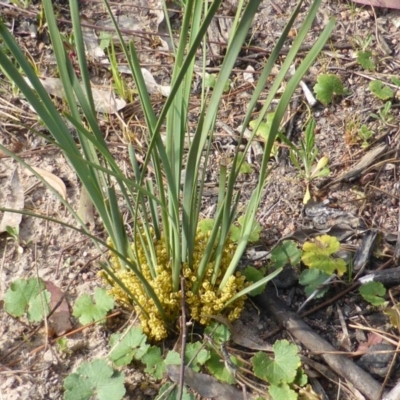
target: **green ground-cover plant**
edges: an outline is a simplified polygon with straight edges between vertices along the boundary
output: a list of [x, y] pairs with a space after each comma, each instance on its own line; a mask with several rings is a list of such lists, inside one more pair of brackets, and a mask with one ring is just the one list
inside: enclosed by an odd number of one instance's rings
[[310, 185], [313, 180], [319, 177], [326, 177], [331, 172], [327, 166], [329, 161], [328, 157], [324, 156], [318, 159], [319, 150], [315, 143], [315, 128], [316, 124], [314, 119], [312, 118], [307, 124], [304, 135], [304, 139], [301, 138], [298, 146], [296, 146], [290, 141], [286, 139], [284, 135], [279, 135], [282, 140], [290, 149], [290, 160], [300, 173], [300, 176], [304, 179], [306, 187], [305, 194], [303, 198], [303, 203], [306, 205], [311, 198]]
[[365, 148], [369, 146], [369, 140], [373, 137], [374, 133], [371, 129], [369, 129], [367, 125], [363, 124], [360, 128], [358, 133], [361, 138], [363, 141], [361, 145], [361, 147]]
[[[322, 297], [328, 292], [328, 288], [325, 284], [330, 281], [330, 277], [334, 274], [340, 277], [347, 273], [351, 276], [351, 271], [345, 260], [337, 256], [337, 253], [340, 249], [340, 244], [336, 237], [328, 235], [317, 236], [313, 241], [307, 241], [303, 244], [301, 260], [308, 269], [304, 269], [299, 278], [299, 283], [305, 287], [305, 292], [308, 297], [314, 294], [316, 299]], [[359, 291], [364, 300], [375, 306], [382, 306], [385, 302], [383, 297], [386, 293], [386, 289], [381, 282], [369, 282], [361, 285]]]
[[[250, 282], [256, 282], [265, 276], [270, 269], [280, 268], [285, 265], [294, 268], [300, 272], [299, 277], [299, 284], [304, 286], [304, 290], [307, 297], [320, 298], [326, 295], [329, 289], [328, 285], [331, 281], [333, 276], [342, 277], [346, 272], [351, 280], [351, 269], [347, 262], [336, 255], [340, 249], [340, 243], [336, 237], [328, 235], [316, 236], [313, 240], [306, 241], [301, 248], [294, 240], [285, 240], [274, 248], [271, 254], [271, 259], [269, 264], [262, 268], [256, 268], [251, 266], [244, 268], [243, 273]], [[385, 303], [384, 296], [387, 293], [385, 287], [379, 282], [369, 282], [360, 286], [359, 292], [366, 301], [375, 306], [380, 306]], [[264, 287], [260, 287], [250, 292], [250, 296], [255, 296], [263, 292]]]
[[[127, 84], [121, 73], [118, 68], [118, 64], [117, 55], [114, 43], [112, 36], [107, 47], [107, 52], [110, 62], [110, 70], [112, 74], [113, 86], [117, 94], [121, 97], [129, 102], [133, 102], [133, 91], [129, 89]], [[103, 37], [102, 41], [104, 42], [105, 40]]]
[[392, 108], [392, 102], [390, 101], [386, 101], [388, 102], [385, 102], [384, 106], [379, 109], [377, 113], [371, 113], [370, 116], [380, 122], [382, 126], [384, 126], [391, 123], [394, 119], [391, 108]]
[[[51, 293], [46, 288], [45, 282], [39, 278], [29, 278], [25, 279], [18, 279], [12, 282], [10, 286], [7, 290], [4, 299], [6, 312], [14, 317], [21, 317], [26, 316], [30, 322], [40, 322], [50, 313], [50, 307]], [[103, 322], [108, 312], [114, 308], [114, 300], [111, 296], [107, 294], [105, 289], [100, 288], [96, 288], [93, 296], [86, 294], [79, 296], [74, 304], [72, 314], [77, 318], [82, 325], [85, 325], [94, 322]]]
[[316, 95], [317, 100], [318, 100], [325, 106], [332, 102], [334, 95], [344, 95], [348, 93], [348, 92], [344, 86], [340, 77], [334, 74], [322, 74], [318, 76], [316, 85], [314, 85], [313, 89]]
[[11, 283], [11, 284], [5, 295], [4, 301], [6, 312], [15, 317], [21, 317], [25, 315], [30, 322], [37, 322], [43, 320], [44, 317], [48, 315], [49, 309], [50, 293], [46, 290], [44, 282], [41, 279], [32, 278], [28, 279], [19, 279]]
[[384, 101], [389, 100], [393, 98], [395, 93], [394, 92], [391, 88], [385, 85], [382, 81], [378, 80], [374, 80], [369, 83], [369, 88], [370, 90], [375, 96]]
[[[265, 148], [257, 185], [243, 213], [237, 243], [230, 239], [230, 228], [236, 220], [239, 195], [233, 190], [244, 159], [237, 153], [229, 167], [221, 163], [218, 202], [214, 225], [210, 231], [202, 232], [199, 226], [205, 176], [210, 161], [209, 157], [220, 99], [258, 8], [260, 1], [241, 2], [233, 23], [232, 32], [216, 83], [211, 92], [203, 87], [197, 124], [194, 130], [188, 125], [191, 93], [197, 54], [202, 51], [203, 74], [205, 74], [207, 28], [222, 1], [187, 0], [182, 6], [182, 23], [179, 34], [179, 41], [174, 51], [174, 64], [171, 80], [171, 93], [157, 117], [147, 92], [135, 45], [124, 43], [108, 4], [104, 3], [115, 25], [122, 49], [133, 75], [146, 123], [146, 157], [143, 165], [138, 165], [135, 147], [129, 142], [128, 149], [133, 178], [126, 176], [121, 170], [109, 150], [100, 128], [93, 101], [77, 2], [70, 0], [70, 7], [77, 65], [73, 66], [64, 48], [51, 1], [43, 0], [43, 6], [60, 77], [64, 88], [67, 107], [61, 115], [44, 89], [29, 63], [4, 24], [0, 24], [0, 35], [13, 57], [13, 61], [0, 50], [0, 69], [22, 92], [50, 133], [49, 142], [59, 147], [82, 182], [82, 191], [88, 195], [98, 213], [109, 238], [106, 243], [92, 236], [83, 222], [68, 203], [60, 199], [90, 237], [110, 250], [110, 261], [103, 264], [103, 276], [112, 286], [111, 292], [117, 301], [137, 310], [144, 332], [151, 338], [160, 340], [174, 327], [180, 312], [181, 286], [183, 281], [186, 301], [193, 319], [208, 324], [211, 316], [225, 311], [231, 321], [240, 315], [246, 293], [272, 279], [269, 275], [250, 287], [236, 269], [252, 233], [257, 209], [264, 192], [270, 153], [289, 101], [300, 80], [318, 55], [333, 29], [334, 21], [330, 21], [313, 47], [297, 68], [296, 72], [288, 82], [276, 108]], [[285, 60], [268, 93], [256, 125], [263, 121], [285, 78], [311, 25], [321, 1], [314, 0]], [[300, 0], [262, 71], [245, 115], [239, 143], [282, 47], [302, 5]], [[121, 198], [133, 223], [132, 232], [128, 234], [120, 209]], [[71, 135], [66, 119], [76, 130], [78, 144]], [[22, 159], [14, 155], [18, 162], [34, 172]], [[154, 179], [147, 173], [150, 163], [154, 172]], [[25, 75], [20, 74], [15, 62]], [[252, 143], [249, 139], [245, 152]]]
[[372, 35], [370, 34], [364, 39], [365, 38], [356, 37], [356, 40], [361, 47], [361, 49], [357, 51], [357, 61], [363, 68], [367, 70], [372, 71], [376, 69], [376, 59], [375, 59], [373, 51], [368, 49], [370, 46], [372, 39]]
[[[259, 350], [246, 364], [241, 358], [229, 353], [225, 345], [230, 339], [231, 333], [225, 325], [213, 322], [205, 329], [205, 340], [190, 342], [185, 347], [185, 365], [196, 372], [206, 371], [223, 383], [234, 384], [238, 382], [252, 384], [261, 396], [268, 391], [273, 399], [279, 399], [284, 392], [295, 400], [307, 384], [307, 377], [301, 367], [297, 346], [284, 340], [276, 342], [273, 349], [274, 354], [270, 356]], [[85, 400], [109, 391], [112, 399], [120, 400], [125, 392], [123, 385], [123, 374], [118, 373], [116, 369], [133, 363], [137, 366], [141, 365], [147, 375], [158, 381], [166, 377], [168, 365], [181, 365], [182, 361], [179, 353], [173, 350], [165, 351], [163, 355], [159, 346], [152, 346], [148, 343], [147, 338], [140, 327], [131, 326], [122, 333], [112, 335], [109, 343], [110, 349], [107, 360], [97, 359], [82, 364], [64, 380], [65, 399], [79, 398]], [[159, 389], [158, 398], [162, 399], [162, 394], [171, 393], [166, 398], [175, 399], [179, 398], [176, 384], [166, 383]], [[251, 378], [251, 374], [265, 382], [263, 385], [256, 384], [256, 380]], [[187, 393], [185, 387], [182, 393]]]

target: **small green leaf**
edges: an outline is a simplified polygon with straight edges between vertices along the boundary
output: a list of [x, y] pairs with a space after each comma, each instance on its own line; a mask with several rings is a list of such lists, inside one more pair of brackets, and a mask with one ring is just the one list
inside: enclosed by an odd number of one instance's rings
[[359, 134], [364, 141], [367, 141], [373, 137], [374, 132], [367, 127], [367, 125], [363, 124], [360, 129], [360, 130]]
[[[188, 343], [185, 350], [185, 365], [189, 365], [194, 371], [199, 372], [202, 365], [208, 360], [210, 356], [210, 352], [204, 348], [202, 343], [198, 342]], [[191, 362], [190, 365], [187, 363]]]
[[399, 87], [400, 87], [400, 79], [394, 76], [393, 75], [390, 79], [393, 84]]
[[164, 361], [165, 365], [180, 365], [181, 363], [181, 359], [180, 355], [177, 351], [173, 350], [170, 350], [165, 357]]
[[332, 101], [334, 94], [341, 95], [347, 94], [345, 89], [340, 78], [336, 75], [332, 74], [320, 74], [317, 79], [317, 83], [313, 88], [316, 95], [317, 100], [319, 100], [322, 104], [327, 105]]
[[330, 169], [326, 167], [327, 168], [324, 168], [318, 172], [313, 175], [313, 177], [327, 177], [330, 173]]
[[241, 152], [239, 152], [238, 155], [238, 163], [239, 163], [242, 162], [240, 170], [241, 173], [246, 174], [253, 172], [253, 166], [245, 161], [243, 158], [244, 158], [244, 154]]
[[109, 366], [105, 360], [101, 359], [98, 359], [91, 362], [82, 363], [78, 369], [64, 380], [64, 387], [65, 391], [64, 396], [64, 400], [89, 400], [93, 399], [102, 400], [121, 400], [125, 393], [124, 380], [124, 374], [114, 370]]
[[398, 303], [393, 306], [393, 307], [384, 309], [384, 313], [388, 316], [389, 316], [391, 324], [396, 328], [400, 328], [400, 303]]
[[[256, 135], [267, 141], [269, 136], [273, 119], [276, 113], [272, 112], [267, 114], [266, 118], [266, 122], [261, 122], [255, 134]], [[257, 120], [252, 120], [254, 121], [250, 121], [249, 126], [253, 129], [253, 131], [256, 126]]]
[[214, 321], [209, 325], [205, 328], [205, 334], [211, 336], [213, 340], [218, 346], [226, 342], [230, 339], [231, 334], [227, 326], [223, 324], [218, 323]]
[[152, 375], [157, 379], [161, 379], [166, 371], [166, 366], [161, 355], [161, 351], [160, 347], [156, 346], [151, 346], [148, 350], [146, 354], [142, 358], [142, 362], [146, 365], [145, 372], [146, 372]]
[[[205, 73], [204, 78], [204, 86], [207, 88], [211, 88], [212, 90], [215, 86], [218, 78], [216, 74], [213, 74]], [[224, 87], [223, 91], [225, 92], [229, 91], [230, 87], [230, 80], [227, 80], [224, 85]]]
[[297, 385], [302, 387], [308, 384], [308, 377], [304, 370], [302, 368], [298, 368], [296, 376], [294, 382]]
[[[303, 286], [305, 286], [305, 293], [307, 297], [309, 296], [323, 284], [329, 277], [329, 275], [322, 271], [318, 269], [308, 269], [301, 272], [299, 279], [299, 283]], [[323, 287], [319, 292], [315, 298], [320, 298], [324, 296], [330, 287]]]
[[68, 347], [68, 340], [66, 337], [62, 337], [56, 340], [56, 345], [59, 352], [66, 354], [72, 354], [72, 352]]
[[206, 72], [204, 75], [204, 86], [207, 88], [214, 88], [216, 83], [216, 74], [210, 74]]
[[373, 94], [383, 101], [388, 100], [394, 97], [394, 93], [393, 90], [386, 86], [384, 86], [383, 82], [379, 80], [374, 80], [376, 81], [371, 81], [369, 84], [369, 88]]
[[286, 340], [275, 341], [273, 348], [275, 356], [273, 360], [263, 352], [258, 352], [251, 360], [255, 375], [259, 378], [265, 380], [273, 385], [279, 385], [283, 383], [292, 383], [296, 376], [297, 370], [301, 365], [300, 358], [298, 355], [298, 350], [296, 345], [290, 343]]
[[371, 71], [375, 70], [376, 67], [372, 56], [372, 52], [370, 51], [358, 51], [357, 54], [357, 62], [365, 69]]
[[[259, 269], [257, 269], [251, 266], [247, 266], [241, 273], [245, 276], [247, 281], [255, 283], [262, 279], [265, 275], [265, 268]], [[260, 294], [264, 291], [266, 284], [265, 284], [249, 292], [250, 296], [255, 296]]]
[[279, 268], [284, 266], [288, 264], [295, 266], [300, 262], [302, 251], [297, 247], [297, 243], [292, 240], [284, 240], [277, 246], [272, 250], [271, 255], [271, 259], [274, 265], [274, 267]]
[[[254, 219], [251, 232], [250, 233], [248, 241], [251, 242], [257, 242], [259, 239], [262, 228], [258, 221]], [[230, 237], [233, 242], [238, 242], [240, 238], [240, 234], [241, 230], [238, 226], [232, 225], [230, 229]], [[238, 224], [242, 226], [244, 221], [245, 217], [243, 214], [242, 216], [238, 218]]]
[[212, 230], [215, 224], [215, 220], [210, 218], [205, 218], [207, 219], [203, 219], [198, 222], [198, 226], [200, 230], [202, 233], [206, 233]]
[[379, 306], [384, 305], [385, 301], [383, 297], [386, 293], [386, 289], [382, 283], [373, 281], [363, 284], [359, 289], [359, 291], [363, 298], [370, 303], [375, 306]]
[[39, 293], [36, 297], [32, 298], [29, 304], [27, 315], [29, 321], [36, 322], [43, 320], [44, 316], [47, 316], [50, 310], [49, 307], [51, 295], [47, 290], [43, 290], [43, 291]]
[[290, 388], [288, 384], [283, 384], [278, 386], [276, 385], [271, 385], [268, 391], [271, 396], [273, 400], [297, 400], [298, 396], [296, 392]]
[[112, 39], [112, 35], [110, 32], [100, 31], [99, 37], [100, 41], [99, 45], [102, 50], [103, 50], [110, 46], [111, 41]]
[[117, 366], [125, 366], [131, 363], [134, 358], [140, 360], [147, 351], [150, 346], [146, 343], [147, 339], [140, 327], [131, 327], [128, 331], [121, 334], [115, 334], [111, 335], [110, 342], [111, 351], [108, 358]]
[[318, 269], [330, 275], [331, 275], [336, 271], [340, 277], [347, 269], [345, 261], [339, 258], [330, 257], [339, 250], [340, 246], [339, 241], [335, 237], [327, 235], [323, 235], [315, 238], [314, 242], [307, 241], [303, 245], [303, 254], [301, 259], [304, 264], [310, 268]]
[[33, 322], [41, 321], [49, 312], [50, 293], [46, 291], [44, 282], [40, 279], [34, 278], [28, 279], [18, 279], [11, 283], [10, 287], [7, 291], [4, 299], [6, 312], [15, 317], [20, 317], [26, 314], [29, 320]]
[[94, 300], [88, 295], [83, 295], [78, 298], [73, 309], [73, 315], [78, 318], [80, 323], [83, 325], [96, 321], [103, 319], [107, 314], [114, 306], [114, 301], [112, 297], [106, 293], [106, 289], [97, 288], [93, 296]]
[[[210, 373], [216, 377], [220, 381], [232, 384], [236, 383], [235, 377], [234, 377], [229, 369], [227, 369], [224, 363], [219, 355], [213, 350], [212, 350], [209, 358], [206, 363], [206, 365]], [[231, 355], [230, 360], [233, 364], [237, 365], [239, 364], [237, 359]]]

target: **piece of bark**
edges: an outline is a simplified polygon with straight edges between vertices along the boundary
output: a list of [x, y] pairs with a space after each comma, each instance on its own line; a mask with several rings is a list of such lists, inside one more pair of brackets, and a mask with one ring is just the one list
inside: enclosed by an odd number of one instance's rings
[[362, 242], [360, 246], [358, 247], [356, 252], [354, 256], [353, 264], [353, 268], [358, 274], [358, 275], [362, 272], [369, 261], [375, 248], [376, 243], [378, 238], [378, 232], [375, 230], [369, 230], [364, 237]]
[[362, 284], [374, 281], [376, 282], [380, 282], [386, 287], [391, 287], [400, 284], [400, 267], [395, 267], [397, 268], [392, 268], [384, 270], [368, 271], [365, 273], [367, 274], [362, 277], [357, 280]]
[[369, 400], [379, 400], [381, 388], [380, 384], [361, 368], [356, 365], [352, 360], [342, 355], [328, 354], [337, 351], [334, 347], [316, 333], [295, 313], [289, 310], [283, 302], [277, 297], [272, 287], [271, 290], [267, 290], [256, 298], [262, 309], [273, 315], [285, 329], [311, 351], [319, 354], [335, 373], [347, 380]]
[[[224, 383], [219, 382], [216, 378], [202, 373], [194, 372], [190, 367], [185, 367], [184, 374], [184, 383], [202, 396], [202, 397], [211, 398], [218, 400], [243, 400], [244, 396], [243, 392], [239, 390], [234, 386]], [[169, 377], [173, 382], [178, 383], [181, 371], [180, 370], [180, 366], [174, 365], [167, 365], [167, 372]], [[246, 394], [248, 399], [253, 399], [253, 396], [249, 393]]]
[[320, 189], [323, 189], [329, 186], [342, 182], [351, 182], [355, 180], [365, 171], [372, 165], [377, 162], [382, 155], [386, 152], [388, 148], [386, 144], [382, 144], [367, 152], [359, 161], [346, 172], [341, 175], [332, 181], [328, 182]]

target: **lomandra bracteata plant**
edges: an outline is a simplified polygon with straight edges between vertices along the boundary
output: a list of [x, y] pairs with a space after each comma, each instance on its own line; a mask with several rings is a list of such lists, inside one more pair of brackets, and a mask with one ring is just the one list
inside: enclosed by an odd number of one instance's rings
[[[109, 238], [107, 243], [93, 237], [68, 203], [63, 202], [95, 243], [110, 249], [110, 260], [103, 265], [102, 275], [111, 285], [111, 291], [117, 300], [129, 307], [135, 307], [147, 336], [157, 340], [165, 338], [170, 328], [175, 329], [183, 295], [192, 319], [206, 325], [214, 315], [225, 313], [231, 321], [239, 316], [247, 293], [275, 276], [278, 270], [250, 286], [237, 271], [238, 264], [247, 246], [266, 183], [270, 153], [286, 109], [296, 87], [325, 44], [335, 24], [330, 21], [282, 91], [278, 94], [316, 15], [321, 0], [313, 0], [277, 76], [268, 78], [304, 1], [299, 1], [261, 73], [242, 122], [243, 129], [238, 140], [240, 144], [258, 100], [267, 82], [273, 81], [253, 132], [257, 131], [274, 99], [279, 99], [265, 146], [257, 185], [246, 206], [237, 243], [230, 240], [230, 229], [237, 219], [239, 195], [234, 190], [244, 156], [236, 154], [230, 166], [220, 165], [218, 203], [212, 226], [205, 230], [201, 223], [201, 208], [206, 170], [210, 168], [209, 157], [220, 100], [235, 63], [250, 30], [261, 0], [239, 1], [225, 55], [213, 91], [202, 89], [200, 110], [194, 132], [188, 124], [191, 95], [196, 61], [202, 62], [202, 75], [206, 73], [207, 29], [223, 1], [188, 0], [181, 2], [182, 18], [180, 32], [171, 32], [171, 44], [178, 37], [178, 43], [173, 49], [174, 62], [171, 78], [171, 92], [158, 116], [153, 108], [144, 80], [136, 47], [133, 42], [125, 43], [107, 2], [103, 2], [114, 24], [123, 51], [133, 75], [146, 122], [146, 159], [139, 169], [134, 145], [127, 143], [133, 178], [127, 176], [119, 167], [109, 150], [100, 128], [91, 90], [90, 75], [86, 58], [77, 0], [70, 0], [70, 10], [79, 67], [73, 66], [66, 52], [57, 24], [51, 0], [43, 0], [43, 6], [60, 77], [64, 87], [66, 107], [61, 115], [45, 91], [25, 56], [4, 24], [0, 24], [0, 35], [8, 51], [0, 48], [0, 67], [6, 77], [18, 87], [46, 126], [51, 136], [48, 140], [60, 148], [82, 182], [82, 191], [89, 196]], [[129, 213], [128, 220], [133, 221], [132, 232], [128, 234], [120, 211], [123, 200]], [[77, 143], [70, 133], [68, 123], [74, 125], [78, 138]], [[23, 160], [13, 155], [23, 165], [29, 168]], [[246, 153], [251, 143], [251, 137], [246, 146]], [[169, 12], [163, 2], [165, 16]], [[148, 174], [150, 164], [154, 175]], [[4, 153], [11, 154], [1, 146]]]

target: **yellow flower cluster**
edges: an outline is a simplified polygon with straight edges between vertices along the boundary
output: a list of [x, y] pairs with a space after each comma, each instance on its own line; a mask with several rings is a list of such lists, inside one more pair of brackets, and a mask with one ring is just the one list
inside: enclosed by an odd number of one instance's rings
[[[194, 285], [197, 279], [197, 269], [204, 254], [209, 235], [198, 230], [195, 242], [193, 269], [190, 269], [187, 263], [183, 264], [183, 275], [185, 279], [185, 298], [192, 318], [202, 324], [208, 324], [211, 317], [226, 312], [229, 320], [233, 321], [239, 317], [244, 305], [245, 295], [225, 307], [226, 302], [245, 287], [247, 283], [244, 276], [239, 273], [231, 276], [223, 289], [218, 294], [218, 288], [223, 276], [231, 261], [236, 247], [234, 243], [228, 240], [223, 251], [220, 269], [215, 285], [211, 283], [214, 263], [210, 262], [207, 266], [206, 274], [198, 291], [194, 293]], [[156, 294], [163, 308], [168, 321], [175, 321], [181, 309], [181, 291], [174, 292], [172, 285], [172, 272], [165, 245], [165, 241], [162, 237], [155, 245], [155, 250], [157, 262], [155, 279], [151, 275], [145, 254], [138, 237], [137, 256], [142, 273]], [[137, 276], [131, 270], [122, 268], [118, 258], [111, 251], [110, 258], [115, 276], [120, 279], [143, 309], [146, 310], [148, 316], [141, 312], [141, 308], [135, 302], [133, 306], [139, 317], [143, 331], [151, 338], [155, 340], [161, 340], [167, 336], [167, 328], [153, 300], [149, 297]], [[103, 271], [102, 276], [112, 283], [111, 293], [117, 302], [131, 308], [132, 302], [127, 293]]]

